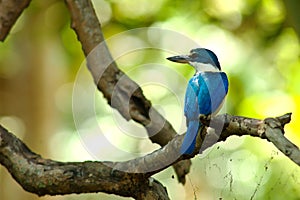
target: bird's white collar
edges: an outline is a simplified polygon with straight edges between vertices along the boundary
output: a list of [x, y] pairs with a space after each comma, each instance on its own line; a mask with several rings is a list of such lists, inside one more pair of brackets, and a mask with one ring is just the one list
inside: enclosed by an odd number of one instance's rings
[[193, 66], [195, 68], [196, 72], [220, 72], [220, 70], [216, 67], [210, 64], [207, 64], [195, 62], [189, 62], [191, 66]]

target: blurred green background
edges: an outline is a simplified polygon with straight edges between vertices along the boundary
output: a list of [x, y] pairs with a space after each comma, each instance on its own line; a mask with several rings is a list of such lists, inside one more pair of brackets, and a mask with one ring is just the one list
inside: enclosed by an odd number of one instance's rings
[[[186, 82], [193, 74], [193, 68], [169, 62], [164, 58], [179, 53], [186, 53], [193, 44], [185, 41], [194, 41], [200, 46], [212, 49], [218, 56], [223, 69], [229, 77], [230, 89], [223, 111], [231, 114], [257, 118], [278, 116], [289, 112], [293, 113], [291, 123], [285, 127], [287, 137], [300, 147], [300, 50], [299, 45], [300, 23], [300, 3], [295, 0], [201, 0], [197, 1], [161, 0], [110, 0], [93, 0], [94, 5], [110, 49], [120, 68], [142, 87], [146, 96], [153, 104], [172, 124], [178, 133], [184, 133], [185, 127], [182, 106]], [[95, 91], [92, 79], [84, 64], [84, 57], [76, 35], [70, 27], [70, 17], [64, 2], [56, 0], [42, 1], [33, 0], [30, 5], [20, 17], [5, 42], [0, 44], [0, 123], [24, 141], [31, 149], [47, 158], [64, 161], [105, 160], [125, 160], [151, 152], [159, 146], [149, 142], [142, 127], [132, 122], [127, 122], [115, 111], [108, 106], [101, 93]], [[300, 169], [267, 141], [249, 137], [231, 137], [225, 142], [217, 144], [192, 160], [193, 164], [185, 186], [178, 184], [172, 167], [154, 176], [167, 187], [171, 199], [300, 199]], [[25, 191], [14, 181], [5, 168], [0, 167], [0, 199], [88, 200], [97, 199], [129, 199], [105, 194], [90, 194], [38, 197]], [[82, 117], [81, 122], [74, 120], [72, 107], [73, 89], [82, 94], [79, 105], [73, 105], [79, 116], [84, 116], [88, 109], [94, 108], [94, 116]], [[164, 31], [154, 34], [128, 30], [147, 27], [157, 27]], [[101, 129], [101, 134], [94, 130], [98, 125]], [[86, 100], [92, 96], [92, 104]], [[100, 124], [95, 124], [92, 117]], [[112, 146], [118, 149], [117, 153]]]

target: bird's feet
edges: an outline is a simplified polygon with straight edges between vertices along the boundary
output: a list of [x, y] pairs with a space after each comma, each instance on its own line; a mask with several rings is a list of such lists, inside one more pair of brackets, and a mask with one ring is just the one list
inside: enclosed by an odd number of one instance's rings
[[208, 115], [200, 114], [199, 117], [200, 122], [206, 126], [210, 126], [209, 125], [211, 119], [211, 115]]

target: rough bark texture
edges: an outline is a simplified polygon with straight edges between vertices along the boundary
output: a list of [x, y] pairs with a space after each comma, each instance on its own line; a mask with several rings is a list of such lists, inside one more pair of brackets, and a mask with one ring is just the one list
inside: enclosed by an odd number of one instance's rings
[[[4, 128], [0, 126], [0, 163], [5, 166], [17, 182], [27, 191], [40, 195], [51, 195], [77, 193], [101, 192], [139, 199], [168, 199], [168, 195], [165, 188], [158, 182], [150, 177], [177, 162], [181, 160], [191, 158], [198, 154], [205, 138], [211, 134], [207, 129], [203, 129], [198, 138], [196, 148], [193, 154], [188, 156], [179, 156], [180, 145], [183, 139], [183, 135], [177, 136], [162, 148], [146, 156], [123, 162], [93, 162], [89, 161], [83, 162], [60, 162], [42, 158], [41, 156], [34, 153], [20, 140], [10, 133]], [[218, 141], [223, 141], [232, 135], [236, 135], [240, 136], [247, 135], [258, 137], [269, 140], [280, 150], [299, 166], [300, 164], [300, 152], [298, 148], [284, 137], [284, 125], [289, 122], [291, 118], [291, 114], [287, 114], [277, 118], [268, 118], [264, 120], [253, 119], [241, 117], [224, 114], [211, 119], [210, 124], [214, 129], [222, 128]], [[207, 124], [209, 120], [201, 118], [202, 123]]]
[[148, 177], [141, 173], [128, 173], [114, 169], [111, 166], [115, 163], [109, 162], [94, 162], [90, 161], [82, 162], [65, 162], [65, 163], [42, 158], [40, 155], [34, 153], [21, 141], [2, 127], [0, 125], [0, 163], [7, 168], [7, 169], [18, 183], [27, 191], [34, 193], [40, 196], [48, 194], [51, 195], [78, 193], [103, 192], [110, 194], [114, 194], [127, 197], [133, 197], [137, 199], [169, 199], [165, 188], [158, 182], [152, 179], [150, 184]]
[[[47, 194], [52, 195], [78, 193], [103, 192], [138, 199], [169, 199], [166, 189], [162, 184], [155, 180], [151, 176], [173, 165], [180, 182], [185, 183], [185, 175], [189, 172], [190, 160], [185, 160], [196, 156], [200, 152], [220, 141], [224, 141], [232, 135], [248, 135], [265, 139], [272, 143], [288, 157], [298, 165], [300, 165], [300, 152], [298, 147], [284, 137], [284, 125], [291, 121], [291, 113], [275, 118], [268, 118], [264, 120], [253, 119], [244, 117], [226, 115], [220, 115], [210, 119], [204, 116], [200, 117], [201, 123], [215, 130], [211, 132], [209, 128], [201, 129], [197, 141], [196, 148], [192, 155], [180, 156], [179, 151], [184, 135], [177, 135], [171, 125], [155, 110], [151, 108], [151, 103], [144, 96], [138, 85], [134, 82], [119, 69], [113, 59], [105, 43], [99, 22], [89, 0], [65, 0], [71, 13], [73, 27], [77, 35], [87, 59], [89, 69], [99, 90], [103, 93], [109, 104], [116, 109], [128, 120], [132, 119], [145, 126], [152, 141], [165, 147], [143, 157], [123, 162], [100, 161], [96, 162], [89, 161], [81, 162], [60, 162], [44, 158], [33, 152], [20, 140], [0, 125], [0, 162], [10, 173], [13, 177], [25, 190], [41, 196]], [[30, 1], [12, 0], [2, 0], [0, 6], [0, 40], [4, 40], [8, 34], [10, 29], [24, 9], [29, 5]], [[122, 102], [130, 102], [126, 105]]]
[[[166, 145], [176, 134], [176, 133], [171, 124], [153, 108], [151, 106], [151, 102], [145, 98], [140, 87], [118, 68], [109, 51], [103, 36], [99, 20], [98, 20], [90, 0], [66, 0], [66, 2], [70, 11], [72, 22], [71, 26], [75, 31], [80, 42], [81, 42], [83, 51], [87, 58], [88, 67], [98, 88], [103, 94], [111, 106], [118, 110], [123, 117], [128, 120], [131, 119], [141, 124], [145, 127], [152, 142], [157, 143], [162, 146]], [[185, 176], [189, 171], [191, 163], [188, 159], [173, 165], [178, 178], [179, 182], [185, 183]], [[151, 109], [151, 115], [149, 113]]]
[[9, 32], [16, 21], [23, 11], [29, 4], [32, 1], [30, 0], [1, 0], [0, 3], [0, 40], [3, 41], [4, 41]]

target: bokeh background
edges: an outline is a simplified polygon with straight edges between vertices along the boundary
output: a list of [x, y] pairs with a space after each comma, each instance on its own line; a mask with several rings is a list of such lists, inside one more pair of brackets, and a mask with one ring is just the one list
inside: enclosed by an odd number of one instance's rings
[[[300, 3], [294, 0], [201, 0], [197, 1], [177, 0], [110, 0], [93, 0], [96, 11], [103, 28], [104, 37], [108, 39], [108, 45], [120, 68], [142, 87], [146, 96], [153, 104], [172, 124], [178, 133], [184, 133], [185, 127], [182, 106], [186, 81], [195, 73], [191, 67], [168, 62], [165, 58], [172, 55], [177, 51], [188, 52], [190, 45], [167, 35], [138, 34], [134, 31], [127, 31], [137, 28], [154, 27], [180, 34], [194, 41], [200, 46], [212, 49], [218, 56], [223, 69], [229, 75], [230, 89], [223, 111], [231, 114], [259, 118], [278, 116], [289, 112], [293, 113], [291, 123], [286, 126], [286, 136], [300, 147], [300, 49], [299, 45], [300, 23]], [[132, 122], [127, 122], [108, 106], [101, 93], [96, 91], [91, 77], [84, 64], [84, 57], [76, 35], [70, 27], [70, 18], [69, 13], [63, 1], [56, 0], [42, 1], [33, 0], [17, 22], [5, 42], [0, 44], [0, 123], [24, 141], [31, 149], [47, 158], [63, 161], [108, 160], [125, 160], [151, 152], [159, 146], [149, 142], [142, 127]], [[231, 137], [225, 142], [219, 143], [192, 160], [193, 164], [185, 186], [178, 184], [172, 167], [154, 176], [167, 187], [171, 199], [300, 199], [300, 168], [280, 153], [272, 144], [260, 139], [248, 137]], [[129, 199], [105, 194], [90, 194], [38, 197], [23, 190], [13, 179], [4, 167], [0, 167], [0, 199], [31, 199], [56, 200]], [[83, 117], [87, 108], [94, 107], [94, 116], [99, 124], [92, 123], [88, 116], [80, 125], [73, 118], [72, 102], [74, 86], [82, 95], [80, 107], [77, 111]], [[137, 46], [154, 42], [159, 46], [163, 44], [175, 48], [164, 49], [154, 48], [137, 50], [121, 54], [126, 49], [133, 49]], [[91, 97], [95, 100], [92, 106], [84, 97]], [[107, 146], [102, 141], [103, 137], [112, 144]], [[96, 126], [101, 127], [101, 133], [93, 131]], [[117, 152], [110, 146], [117, 147]]]

